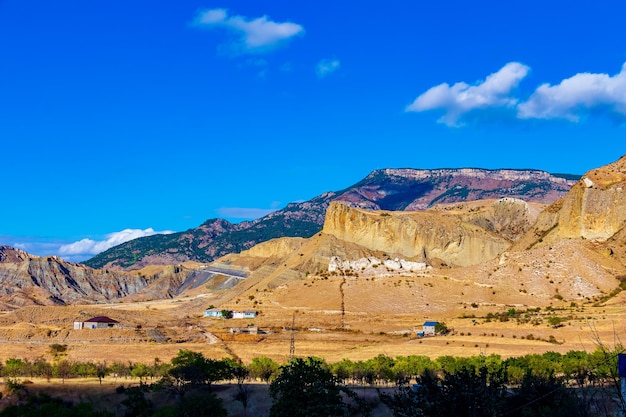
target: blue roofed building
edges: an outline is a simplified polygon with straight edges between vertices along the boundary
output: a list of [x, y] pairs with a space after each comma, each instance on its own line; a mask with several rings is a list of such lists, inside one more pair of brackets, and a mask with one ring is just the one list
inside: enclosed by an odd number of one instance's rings
[[436, 332], [435, 329], [438, 323], [440, 322], [434, 321], [426, 321], [423, 325], [423, 335], [426, 336], [434, 336]]

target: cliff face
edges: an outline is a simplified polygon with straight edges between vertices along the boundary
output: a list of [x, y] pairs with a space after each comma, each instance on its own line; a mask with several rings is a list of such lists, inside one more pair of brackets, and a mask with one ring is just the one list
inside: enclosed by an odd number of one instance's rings
[[516, 244], [516, 249], [523, 249], [539, 244], [548, 244], [563, 239], [578, 239], [582, 238], [587, 240], [606, 241], [625, 227], [626, 223], [626, 155], [616, 162], [589, 172], [584, 175], [582, 179], [575, 184], [567, 195], [544, 210], [531, 230]]
[[372, 250], [395, 254], [411, 260], [424, 261], [438, 259], [450, 265], [466, 266], [476, 264], [495, 257], [509, 247], [510, 243], [505, 239], [494, 235], [475, 225], [463, 221], [460, 216], [443, 213], [423, 212], [402, 213], [370, 212], [349, 207], [339, 203], [331, 203], [327, 211], [323, 232], [333, 236], [340, 240], [350, 242]]
[[482, 200], [473, 202], [438, 205], [429, 210], [439, 212], [443, 212], [459, 216], [465, 222], [471, 223], [499, 236], [511, 241], [515, 241], [532, 227], [536, 221], [540, 212], [545, 208], [545, 204], [529, 203], [522, 200], [511, 198], [502, 198], [497, 200]]
[[564, 237], [583, 237], [587, 239], [598, 239], [605, 240], [612, 236], [623, 227], [626, 221], [626, 156], [612, 165], [588, 172], [573, 188], [564, 200], [558, 217], [560, 226], [557, 231]]

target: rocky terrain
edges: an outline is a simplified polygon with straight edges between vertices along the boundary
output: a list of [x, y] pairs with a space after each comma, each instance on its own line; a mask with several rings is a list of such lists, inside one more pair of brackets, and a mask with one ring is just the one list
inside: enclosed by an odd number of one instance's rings
[[171, 298], [177, 294], [178, 289], [191, 271], [183, 266], [166, 266], [150, 270], [149, 268], [131, 273], [90, 268], [80, 264], [68, 262], [55, 256], [40, 257], [6, 246], [0, 246], [0, 305], [2, 310], [9, 310], [28, 305], [51, 305], [86, 304], [106, 302], [140, 294], [145, 298]]
[[230, 253], [236, 253], [273, 238], [282, 237], [310, 237], [322, 229], [327, 208], [332, 201], [339, 201], [351, 206], [369, 210], [410, 211], [420, 210], [440, 204], [486, 199], [498, 199], [504, 197], [523, 200], [530, 203], [552, 203], [567, 192], [577, 177], [570, 175], [553, 175], [539, 170], [490, 170], [469, 168], [427, 170], [405, 169], [386, 169], [374, 171], [360, 182], [341, 191], [325, 193], [305, 202], [288, 204], [285, 208], [254, 221], [232, 224], [222, 219], [211, 219], [194, 229], [168, 235], [155, 235], [134, 240], [112, 248], [85, 262], [89, 267], [115, 269], [137, 269], [154, 264], [173, 264], [188, 261], [208, 262]]

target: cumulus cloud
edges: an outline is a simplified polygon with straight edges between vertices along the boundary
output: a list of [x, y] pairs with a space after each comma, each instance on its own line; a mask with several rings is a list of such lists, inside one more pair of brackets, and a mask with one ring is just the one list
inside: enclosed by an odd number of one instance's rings
[[569, 120], [575, 122], [579, 121], [580, 117], [594, 111], [604, 111], [622, 118], [626, 117], [626, 62], [619, 73], [613, 76], [602, 73], [579, 73], [569, 78], [563, 80], [557, 85], [544, 84], [538, 87], [526, 102], [519, 104], [518, 109], [518, 117], [524, 119], [532, 118], [543, 119], [552, 119], [557, 118]]
[[528, 73], [530, 68], [518, 62], [512, 62], [507, 64], [498, 71], [489, 75], [484, 80], [473, 85], [462, 82], [458, 82], [451, 86], [447, 82], [431, 88], [416, 98], [414, 102], [406, 108], [406, 112], [421, 112], [429, 110], [443, 110], [444, 114], [438, 121], [449, 126], [458, 126], [462, 117], [473, 111], [494, 108], [514, 108], [518, 100], [510, 95], [512, 91]]
[[471, 85], [461, 81], [451, 86], [445, 83], [433, 87], [417, 97], [413, 103], [406, 108], [406, 112], [421, 112], [429, 110], [440, 110], [445, 113], [438, 121], [449, 126], [461, 126], [464, 119], [491, 111], [506, 109], [507, 113], [520, 119], [561, 119], [576, 122], [590, 114], [603, 114], [618, 119], [622, 122], [626, 120], [626, 62], [622, 67], [620, 72], [612, 76], [605, 73], [578, 73], [553, 85], [546, 83], [541, 85], [525, 100], [521, 100], [513, 95], [513, 91], [526, 76], [531, 68], [516, 62], [510, 62], [497, 72], [489, 75], [484, 81]]
[[230, 208], [227, 207], [223, 208], [219, 208], [217, 211], [219, 216], [236, 219], [255, 219], [263, 217], [271, 213], [276, 211], [277, 209], [273, 208], [269, 209], [259, 208], [246, 208], [232, 207]]
[[155, 231], [151, 228], [146, 229], [127, 229], [105, 235], [106, 239], [98, 241], [86, 238], [79, 241], [63, 245], [59, 248], [58, 252], [60, 256], [65, 257], [79, 255], [95, 255], [115, 246], [137, 238], [159, 234], [166, 234], [175, 233], [172, 231], [163, 231], [159, 232]]
[[193, 26], [211, 28], [223, 28], [229, 31], [235, 36], [235, 40], [230, 46], [233, 52], [238, 54], [253, 53], [263, 53], [268, 52], [286, 43], [296, 36], [304, 35], [304, 29], [301, 25], [290, 22], [275, 22], [271, 20], [266, 16], [252, 19], [237, 15], [229, 16], [227, 9], [211, 9], [199, 12], [193, 22]]
[[340, 68], [340, 61], [336, 59], [322, 59], [316, 66], [316, 73], [319, 78], [323, 78], [332, 73], [336, 71]]

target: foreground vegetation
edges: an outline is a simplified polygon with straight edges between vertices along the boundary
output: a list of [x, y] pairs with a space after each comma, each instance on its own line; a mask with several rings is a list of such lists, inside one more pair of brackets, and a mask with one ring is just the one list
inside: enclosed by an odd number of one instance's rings
[[[357, 394], [356, 386], [373, 386], [379, 390], [378, 401], [386, 405], [394, 416], [605, 416], [624, 415], [617, 373], [617, 358], [621, 348], [610, 349], [600, 346], [592, 353], [573, 351], [563, 354], [552, 352], [502, 359], [499, 355], [464, 357], [443, 356], [433, 360], [424, 356], [404, 356], [393, 358], [382, 354], [365, 361], [344, 360], [330, 364], [318, 358], [294, 358], [285, 364], [280, 364], [267, 357], [257, 357], [249, 365], [233, 359], [214, 360], [194, 351], [182, 350], [168, 364], [157, 359], [150, 364], [135, 363], [71, 362], [64, 359], [64, 345], [51, 345], [50, 350], [55, 355], [51, 363], [42, 358], [32, 361], [15, 358], [6, 360], [0, 371], [5, 380], [7, 393], [20, 399], [22, 403], [6, 407], [0, 416], [48, 415], [113, 416], [112, 410], [97, 410], [90, 404], [73, 404], [44, 395], [29, 395], [25, 378], [58, 378], [62, 380], [89, 377], [121, 381], [117, 392], [124, 396], [122, 416], [226, 416], [227, 412], [221, 399], [212, 390], [214, 383], [229, 382], [238, 387], [234, 400], [240, 403], [245, 413], [249, 398], [248, 383], [255, 380], [268, 383], [272, 405], [269, 413], [270, 417], [293, 416], [315, 416], [370, 415], [375, 404]], [[134, 386], [125, 386], [124, 381], [135, 381]]]

